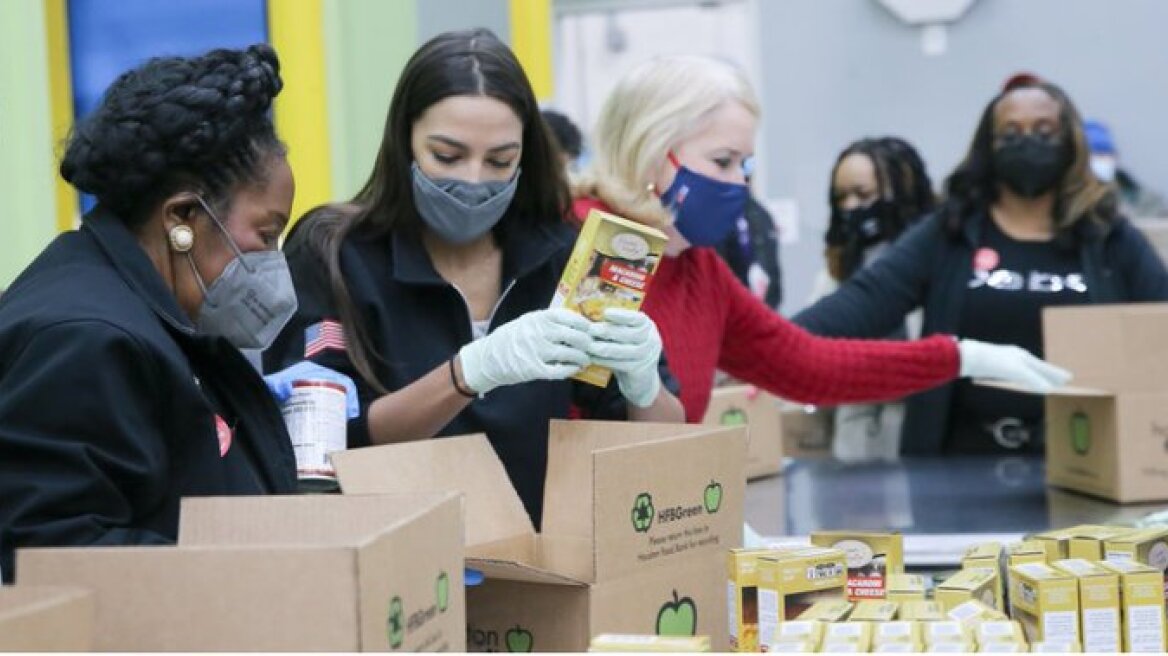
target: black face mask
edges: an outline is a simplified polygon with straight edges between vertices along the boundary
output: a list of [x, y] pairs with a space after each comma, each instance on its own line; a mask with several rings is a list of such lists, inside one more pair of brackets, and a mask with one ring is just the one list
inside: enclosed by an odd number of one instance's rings
[[1062, 142], [1035, 135], [1025, 135], [1012, 138], [994, 150], [992, 163], [996, 178], [1013, 192], [1025, 198], [1034, 198], [1049, 192], [1063, 177], [1069, 165], [1067, 151]]
[[846, 279], [863, 265], [864, 252], [871, 246], [895, 237], [897, 232], [894, 222], [895, 207], [888, 200], [879, 199], [867, 206], [848, 210], [833, 210], [825, 240], [828, 245], [842, 247], [841, 260], [842, 275]]

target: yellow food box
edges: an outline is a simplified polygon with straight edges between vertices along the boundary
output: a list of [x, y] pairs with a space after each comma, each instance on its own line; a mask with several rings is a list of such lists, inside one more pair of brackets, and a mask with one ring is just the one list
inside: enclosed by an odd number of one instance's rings
[[899, 619], [906, 620], [926, 622], [941, 621], [947, 620], [945, 613], [940, 604], [933, 600], [901, 601], [898, 615]]
[[1011, 620], [993, 620], [983, 622], [976, 627], [975, 634], [975, 639], [979, 646], [994, 642], [1014, 642], [1026, 645], [1026, 640], [1024, 632], [1019, 622]]
[[896, 620], [873, 625], [872, 642], [876, 645], [887, 643], [905, 643], [915, 645], [923, 644], [922, 627], [920, 622], [912, 621]]
[[899, 603], [892, 601], [866, 600], [857, 602], [849, 618], [849, 622], [887, 622], [896, 619]]
[[1042, 641], [1031, 643], [1031, 653], [1081, 653], [1082, 649], [1080, 643], [1073, 641]]
[[754, 652], [758, 651], [758, 561], [760, 557], [776, 552], [766, 549], [732, 549], [728, 555], [728, 599], [730, 644], [733, 651]]
[[773, 642], [761, 645], [761, 651], [780, 651], [775, 647], [785, 644], [808, 644], [812, 646], [812, 651], [816, 651], [821, 642], [825, 623], [814, 621], [800, 621], [796, 620], [783, 622], [778, 625]]
[[890, 574], [887, 579], [886, 594], [886, 600], [899, 602], [924, 600], [926, 596], [926, 583], [923, 576], [911, 574]]
[[964, 602], [971, 600], [977, 600], [994, 609], [1000, 609], [998, 600], [997, 587], [999, 577], [997, 568], [973, 568], [961, 570], [937, 586], [934, 592], [934, 599], [940, 603], [943, 609], [947, 612]]
[[927, 644], [925, 651], [929, 653], [975, 653], [975, 643], [969, 639], [960, 639], [962, 640], [941, 641]]
[[885, 642], [873, 646], [872, 653], [919, 653], [924, 651], [923, 647], [920, 643], [906, 642]]
[[811, 607], [798, 616], [796, 619], [802, 621], [813, 620], [827, 622], [844, 622], [853, 609], [854, 604], [844, 600], [828, 600], [814, 603]]
[[942, 643], [953, 642], [972, 642], [972, 633], [960, 622], [952, 620], [942, 620], [944, 621], [924, 622], [920, 624], [925, 644], [930, 646]]
[[1072, 527], [1044, 532], [1032, 535], [1027, 538], [1028, 541], [1036, 541], [1041, 543], [1046, 552], [1046, 563], [1070, 558], [1070, 542], [1074, 536], [1099, 529], [1108, 529], [1109, 527], [1098, 525], [1078, 525]]
[[977, 653], [1029, 653], [1029, 648], [1027, 642], [1005, 641], [995, 641], [979, 645]]
[[626, 653], [645, 652], [692, 653], [711, 652], [710, 636], [666, 636], [646, 635], [600, 634], [592, 638], [588, 651], [597, 653], [610, 652], [621, 652]]
[[1003, 568], [1005, 559], [1005, 551], [1003, 545], [997, 542], [989, 542], [972, 546], [966, 552], [962, 559], [961, 564], [961, 569], [987, 568], [995, 570], [997, 577], [995, 585], [995, 599], [994, 608], [1005, 610], [1004, 587], [1005, 572]]
[[848, 642], [855, 644], [863, 652], [868, 652], [872, 643], [873, 629], [873, 624], [866, 622], [844, 622], [840, 623], [829, 623], [825, 625], [822, 641], [823, 646], [822, 651], [827, 652], [830, 645]]
[[[1120, 538], [1134, 531], [1129, 527], [1102, 526], [1100, 527], [1085, 527], [1072, 535], [1068, 549], [1068, 559], [1083, 559], [1093, 561], [1103, 560], [1105, 553], [1105, 543], [1109, 540]], [[1090, 652], [1090, 647], [1084, 647]]]
[[1144, 564], [1106, 561], [1100, 564], [1105, 568], [1115, 572], [1120, 576], [1121, 604], [1123, 623], [1123, 652], [1165, 652], [1165, 621], [1164, 574], [1155, 568]]
[[847, 555], [848, 577], [848, 598], [852, 601], [885, 598], [887, 575], [904, 573], [903, 536], [898, 533], [870, 533], [842, 531], [819, 531], [810, 533], [810, 542], [818, 546], [840, 549]]
[[1078, 584], [1076, 579], [1045, 564], [1028, 563], [1011, 567], [1010, 575], [1010, 594], [1014, 619], [1021, 621], [1028, 642], [1045, 641], [1079, 641], [1079, 611]]
[[818, 651], [818, 643], [807, 641], [791, 641], [779, 643], [770, 648], [770, 652], [779, 653], [813, 653]]
[[973, 635], [980, 624], [989, 621], [997, 621], [1009, 619], [1005, 614], [977, 600], [967, 600], [947, 612], [948, 619], [959, 622]]
[[[571, 309], [594, 321], [602, 321], [604, 310], [610, 308], [640, 309], [662, 257], [667, 237], [662, 231], [593, 208], [587, 216], [557, 287], [550, 307]], [[612, 374], [608, 369], [591, 365], [573, 377], [578, 380], [600, 387], [606, 387]]]
[[[821, 601], [846, 601], [847, 570], [844, 552], [837, 549], [809, 547], [802, 549], [781, 552], [761, 557], [758, 562], [758, 613], [760, 647], [764, 650], [777, 644], [788, 626], [815, 603]], [[821, 622], [809, 621], [818, 626]]]
[[847, 640], [825, 640], [820, 647], [819, 652], [824, 653], [868, 653], [870, 648], [868, 646], [858, 642]]
[[1081, 642], [1087, 652], [1120, 652], [1122, 643], [1121, 628], [1119, 575], [1096, 563], [1081, 559], [1069, 559], [1055, 562], [1052, 566], [1077, 578], [1079, 586]]
[[1006, 546], [1006, 568], [1016, 565], [1033, 562], [1042, 563], [1046, 562], [1047, 553], [1043, 542], [1035, 540], [1027, 540], [1019, 542], [1012, 543]]

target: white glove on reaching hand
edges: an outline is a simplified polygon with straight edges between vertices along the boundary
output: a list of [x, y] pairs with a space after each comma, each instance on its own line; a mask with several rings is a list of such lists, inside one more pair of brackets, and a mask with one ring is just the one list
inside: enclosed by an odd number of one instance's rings
[[958, 344], [960, 356], [960, 376], [974, 378], [986, 378], [1004, 381], [1016, 384], [1038, 393], [1046, 393], [1069, 382], [1072, 377], [1071, 372], [1046, 362], [1017, 346], [992, 344], [963, 338]]
[[587, 352], [593, 341], [589, 333], [591, 322], [577, 313], [562, 308], [530, 312], [496, 329], [493, 333], [464, 346], [458, 353], [463, 377], [468, 389], [482, 395], [497, 387], [539, 380], [561, 380], [574, 374], [591, 362]]
[[617, 378], [619, 389], [626, 400], [635, 406], [645, 408], [651, 406], [658, 396], [661, 385], [658, 366], [662, 350], [662, 342], [654, 322], [645, 313], [617, 308], [609, 308], [604, 311], [604, 321], [592, 323], [590, 330], [593, 341], [588, 350], [592, 363], [612, 370]]

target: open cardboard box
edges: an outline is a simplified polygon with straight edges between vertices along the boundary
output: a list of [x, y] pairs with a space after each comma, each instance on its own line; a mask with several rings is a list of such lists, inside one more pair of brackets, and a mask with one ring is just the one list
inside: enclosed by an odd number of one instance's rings
[[712, 426], [731, 426], [746, 425], [748, 429], [748, 442], [746, 472], [747, 479], [752, 480], [780, 473], [782, 469], [783, 451], [783, 430], [780, 420], [780, 401], [775, 397], [752, 386], [743, 385], [714, 388], [703, 423]]
[[1043, 313], [1045, 358], [1073, 372], [1075, 384], [1055, 391], [1045, 397], [1047, 484], [1123, 503], [1168, 500], [1168, 304], [1128, 304], [1045, 308]]
[[457, 495], [317, 496], [183, 498], [178, 546], [37, 548], [17, 550], [17, 583], [79, 585], [97, 592], [96, 649], [103, 651], [408, 651], [465, 649], [463, 577], [462, 504]]
[[93, 650], [94, 595], [83, 588], [48, 586], [0, 586], [0, 652], [80, 652]]
[[482, 434], [338, 452], [332, 458], [344, 493], [380, 493], [400, 490], [455, 491], [465, 493], [468, 566], [484, 572], [484, 584], [467, 589], [467, 648], [479, 651], [586, 651], [591, 638], [602, 633], [712, 636], [714, 650], [728, 650], [724, 567], [726, 551], [742, 544], [746, 427], [715, 428], [701, 425], [574, 421], [551, 422], [542, 532], [537, 533], [493, 448]]

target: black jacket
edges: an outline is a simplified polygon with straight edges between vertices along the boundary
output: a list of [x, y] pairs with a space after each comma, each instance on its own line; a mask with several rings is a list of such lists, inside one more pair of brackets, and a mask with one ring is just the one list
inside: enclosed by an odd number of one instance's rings
[[[279, 493], [295, 491], [295, 459], [282, 417], [261, 378], [236, 349], [223, 339], [198, 336], [134, 236], [117, 218], [97, 208], [79, 230], [61, 235], [26, 269], [0, 299], [0, 561], [6, 581], [13, 578], [13, 550], [20, 546], [167, 543], [176, 540], [181, 496]], [[230, 445], [222, 457], [216, 415], [234, 429]]]
[[[909, 230], [877, 260], [860, 271], [837, 291], [795, 316], [793, 321], [814, 333], [827, 336], [873, 338], [882, 336], [902, 325], [906, 315], [917, 307], [923, 307], [922, 336], [938, 333], [956, 334], [961, 318], [964, 293], [972, 276], [972, 261], [987, 213], [967, 219], [958, 235], [947, 231], [940, 215], [930, 216]], [[1121, 218], [1107, 226], [1083, 222], [1075, 233], [1090, 304], [1168, 301], [1168, 271], [1145, 237], [1126, 220]], [[902, 437], [902, 454], [940, 454], [948, 430], [953, 388], [952, 383], [909, 397]]]
[[[395, 231], [388, 236], [373, 238], [350, 235], [342, 246], [341, 265], [349, 290], [378, 357], [371, 360], [378, 380], [389, 392], [404, 388], [451, 359], [473, 337], [469, 310], [459, 291], [437, 273], [419, 239]], [[486, 432], [534, 522], [540, 524], [550, 419], [571, 417], [573, 406], [588, 418], [625, 420], [628, 410], [614, 379], [606, 390], [573, 381], [539, 381], [498, 388], [471, 403], [437, 434], [441, 437]], [[526, 313], [548, 307], [575, 240], [575, 231], [566, 226], [540, 226], [503, 237], [503, 292], [490, 324], [490, 331]], [[307, 238], [313, 217], [302, 220], [284, 246], [300, 301], [297, 315], [265, 355], [265, 370], [271, 372], [306, 359], [306, 332], [323, 320], [340, 321], [323, 260]], [[370, 445], [366, 410], [379, 394], [361, 378], [344, 350], [326, 349], [307, 359], [350, 376], [358, 386], [362, 414], [349, 422], [348, 439], [350, 448]], [[677, 386], [662, 366], [664, 382], [676, 393]]]

